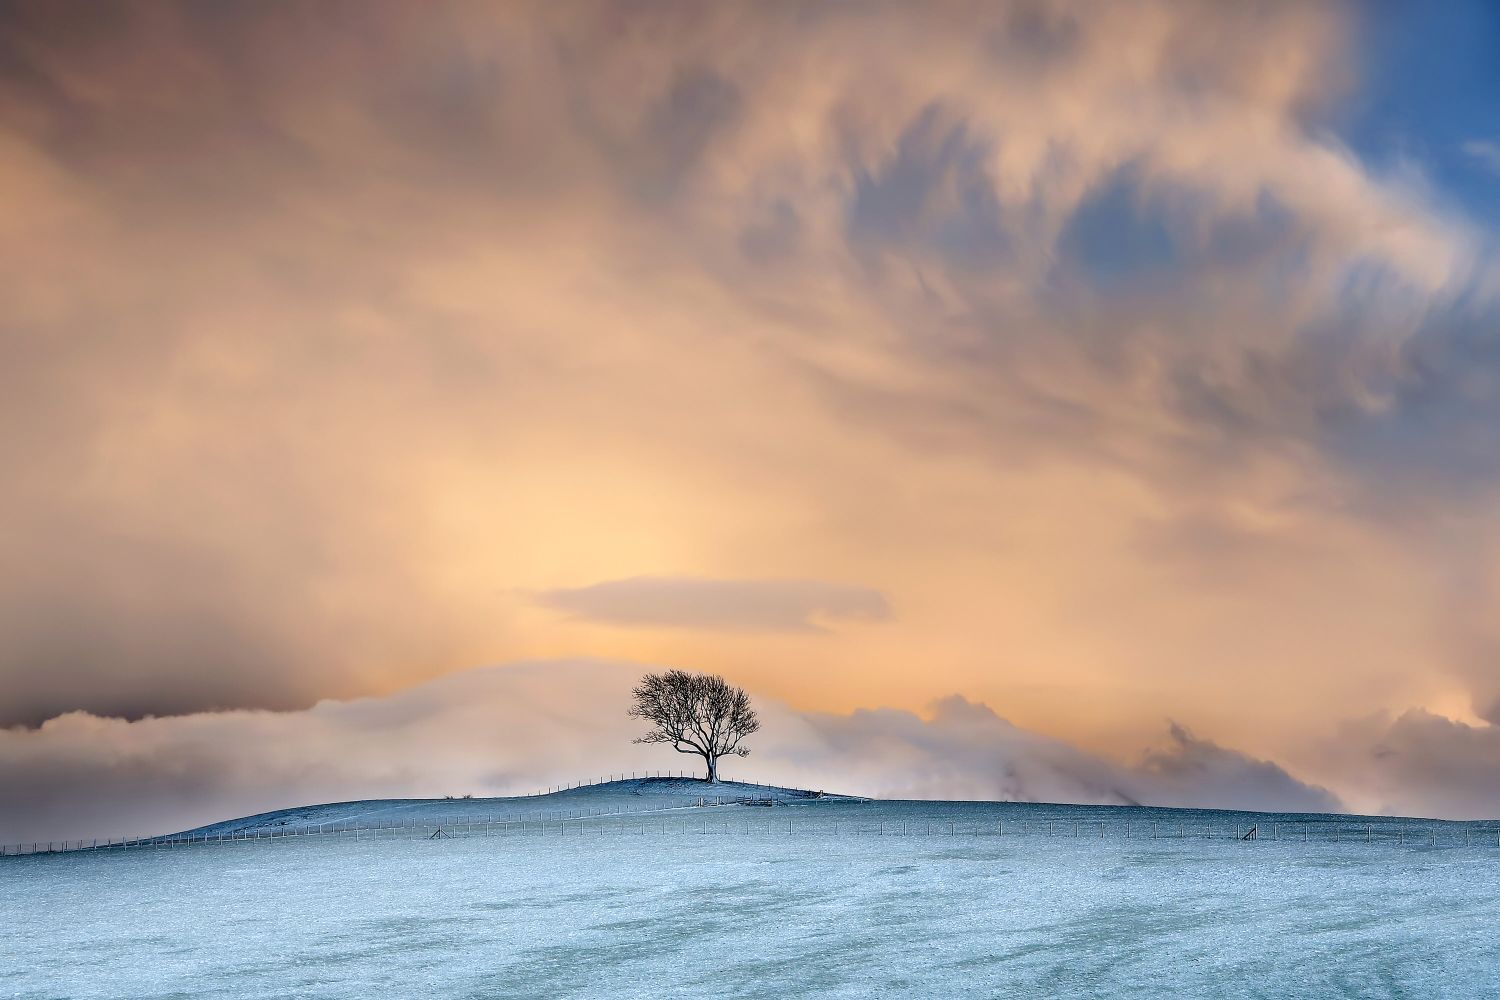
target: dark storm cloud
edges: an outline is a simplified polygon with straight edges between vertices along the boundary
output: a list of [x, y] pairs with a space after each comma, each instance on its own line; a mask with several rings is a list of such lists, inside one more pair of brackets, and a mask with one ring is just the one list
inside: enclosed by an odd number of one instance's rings
[[739, 245], [746, 258], [757, 264], [767, 264], [786, 257], [794, 252], [801, 229], [801, 221], [795, 207], [783, 199], [778, 199], [754, 217], [740, 233]]
[[[1264, 292], [1273, 295], [1279, 283], [1290, 288], [1298, 282], [1297, 268], [1305, 263], [1306, 242], [1312, 235], [1301, 218], [1269, 191], [1260, 191], [1250, 205], [1223, 205], [1211, 187], [1154, 176], [1145, 162], [1136, 159], [1115, 169], [1087, 192], [1066, 221], [1057, 241], [1055, 280], [1067, 281], [1068, 291], [1109, 297], [1123, 295], [1138, 299], [1152, 294], [1170, 301], [1172, 296], [1217, 295], [1216, 279], [1259, 282]], [[1159, 284], [1163, 282], [1178, 284], [1171, 296]]]
[[1500, 305], [1485, 302], [1461, 301], [1432, 306], [1387, 368], [1376, 372], [1364, 383], [1370, 394], [1381, 398], [1381, 405], [1362, 410], [1349, 406], [1330, 414], [1322, 430], [1332, 453], [1390, 489], [1393, 484], [1409, 499], [1441, 502], [1445, 497], [1481, 494], [1500, 478]]
[[648, 111], [641, 143], [644, 162], [644, 193], [649, 197], [660, 197], [672, 193], [716, 135], [733, 126], [741, 110], [742, 100], [738, 87], [708, 68], [679, 70], [668, 89]]
[[925, 107], [899, 136], [895, 149], [885, 160], [867, 166], [857, 161], [852, 167], [854, 186], [848, 212], [848, 234], [855, 250], [906, 253], [919, 248], [936, 252], [949, 267], [983, 270], [1002, 263], [1011, 240], [987, 165], [990, 150], [939, 105]]
[[995, 42], [996, 54], [998, 58], [1033, 60], [1041, 66], [1065, 58], [1075, 52], [1084, 33], [1077, 17], [1048, 3], [1026, 1], [1014, 4], [1002, 28], [996, 32]]

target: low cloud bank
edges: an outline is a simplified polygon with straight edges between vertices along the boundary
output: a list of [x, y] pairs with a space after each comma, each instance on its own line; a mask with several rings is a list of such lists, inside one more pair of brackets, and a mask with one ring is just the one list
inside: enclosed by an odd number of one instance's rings
[[1500, 816], [1500, 725], [1486, 722], [1470, 724], [1416, 708], [1399, 715], [1379, 714], [1346, 722], [1321, 751], [1327, 761], [1348, 777], [1349, 792], [1377, 812], [1459, 819], [1488, 819]]
[[896, 709], [859, 710], [848, 715], [804, 714], [815, 741], [800, 745], [775, 745], [769, 752], [779, 766], [838, 775], [852, 790], [889, 797], [990, 799], [1306, 811], [1339, 809], [1339, 800], [1327, 790], [1302, 783], [1274, 763], [1257, 760], [1197, 738], [1173, 724], [1169, 746], [1146, 754], [1138, 765], [1123, 765], [1013, 725], [988, 707], [955, 694], [936, 703], [929, 719]]
[[[694, 759], [631, 743], [640, 726], [625, 715], [629, 687], [644, 667], [628, 663], [572, 660], [524, 663], [465, 672], [380, 698], [322, 702], [302, 712], [235, 711], [127, 721], [72, 711], [36, 729], [0, 729], [0, 842], [161, 833], [239, 815], [302, 804], [373, 797], [516, 794], [608, 772], [691, 767]], [[1173, 728], [1171, 744], [1133, 766], [1121, 765], [1012, 725], [985, 706], [954, 695], [936, 704], [930, 718], [895, 709], [860, 710], [846, 715], [800, 712], [764, 698], [756, 698], [766, 725], [749, 760], [732, 762], [726, 776], [881, 796], [1037, 800], [1311, 810], [1337, 808], [1333, 794], [1298, 781], [1275, 764], [1252, 759]]]

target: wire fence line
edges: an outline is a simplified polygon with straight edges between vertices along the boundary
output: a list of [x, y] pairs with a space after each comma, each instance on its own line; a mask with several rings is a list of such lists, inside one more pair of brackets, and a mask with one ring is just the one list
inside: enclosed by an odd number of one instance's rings
[[[530, 798], [627, 781], [653, 780], [658, 781], [676, 780], [707, 783], [708, 779], [706, 773], [676, 770], [653, 770], [612, 773], [608, 775], [578, 780], [568, 783], [552, 786], [522, 795], [505, 797]], [[752, 782], [744, 782], [721, 774], [718, 780], [719, 784], [755, 787], [793, 795], [814, 797], [824, 795], [823, 790], [817, 790]], [[472, 795], [463, 795], [461, 799], [471, 799]]]
[[[319, 822], [309, 821], [271, 824], [252, 829], [217, 829], [213, 827], [230, 827], [236, 820], [181, 834], [114, 837], [0, 845], [0, 857], [50, 853], [177, 846], [240, 841], [270, 840], [321, 835], [353, 835], [357, 841], [362, 834], [393, 833], [400, 831], [428, 830], [443, 838], [460, 829], [470, 833], [478, 827], [517, 826], [522, 832], [539, 826], [544, 834], [549, 823], [555, 825], [608, 817], [648, 816], [685, 809], [710, 806], [770, 806], [820, 794], [771, 786], [755, 786], [782, 793], [777, 795], [663, 795], [664, 801], [634, 808], [560, 809], [538, 812], [502, 814], [463, 814], [436, 821], [411, 819], [398, 824], [348, 819]], [[443, 805], [470, 800], [416, 800], [419, 805]]]
[[[201, 834], [24, 845], [6, 849], [7, 856], [84, 851], [158, 850], [207, 845], [323, 838], [356, 842], [391, 840], [427, 841], [478, 838], [611, 836], [677, 838], [697, 836], [974, 838], [993, 840], [1021, 838], [1152, 841], [1216, 840], [1234, 844], [1300, 843], [1372, 845], [1413, 848], [1500, 847], [1500, 827], [1471, 824], [1356, 823], [1333, 820], [1303, 820], [1225, 824], [1164, 821], [1007, 820], [969, 821], [928, 817], [867, 819], [802, 815], [779, 820], [729, 812], [731, 807], [769, 805], [773, 802], [746, 797], [701, 797], [699, 803], [665, 803], [636, 810], [554, 811], [550, 814], [503, 817], [476, 815], [435, 822], [412, 819], [400, 824], [314, 823], [262, 830], [206, 832]], [[685, 810], [716, 806], [711, 814], [686, 815]]]
[[[560, 792], [629, 780], [706, 780], [706, 777], [700, 778], [697, 772], [673, 770], [639, 771], [612, 773], [607, 776], [575, 780], [570, 783], [548, 786], [533, 792], [525, 793], [521, 797], [535, 797], [553, 794]], [[473, 797], [470, 795], [464, 795], [465, 800]], [[731, 779], [720, 779], [725, 782]]]

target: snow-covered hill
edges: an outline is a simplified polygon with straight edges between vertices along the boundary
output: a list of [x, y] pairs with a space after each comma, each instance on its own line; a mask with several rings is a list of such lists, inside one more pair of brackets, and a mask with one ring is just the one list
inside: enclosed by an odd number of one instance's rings
[[648, 813], [716, 805], [756, 806], [860, 801], [857, 797], [751, 783], [723, 781], [713, 784], [691, 778], [650, 777], [598, 782], [544, 794], [514, 797], [361, 800], [294, 807], [218, 822], [159, 839], [168, 840], [195, 839], [328, 829], [380, 829], [407, 825], [432, 826], [448, 823], [502, 822]]

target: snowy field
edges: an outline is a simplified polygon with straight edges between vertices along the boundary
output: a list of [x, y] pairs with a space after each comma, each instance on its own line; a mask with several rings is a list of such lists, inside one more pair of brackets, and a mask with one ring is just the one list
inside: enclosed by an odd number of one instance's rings
[[609, 792], [580, 790], [572, 809], [533, 800], [533, 815], [519, 821], [473, 818], [366, 831], [12, 857], [0, 861], [0, 916], [8, 930], [0, 952], [0, 997], [468, 997], [1109, 996], [1316, 997], [1479, 996], [1500, 994], [1500, 943], [1492, 929], [1500, 894], [1500, 833], [1489, 825], [1005, 804], [809, 801], [772, 807], [688, 805], [634, 815], [593, 810]]

